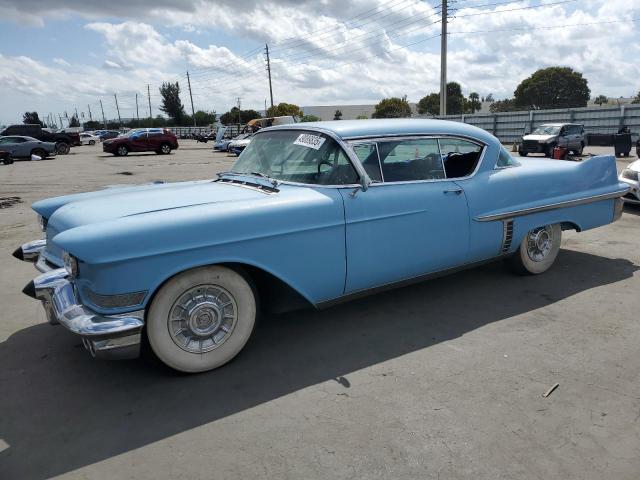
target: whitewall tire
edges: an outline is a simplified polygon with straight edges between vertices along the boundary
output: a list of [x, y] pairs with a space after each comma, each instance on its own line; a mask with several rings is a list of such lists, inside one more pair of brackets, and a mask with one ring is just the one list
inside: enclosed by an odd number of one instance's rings
[[562, 230], [560, 224], [554, 224], [534, 229], [528, 232], [516, 252], [510, 259], [510, 265], [516, 273], [524, 275], [533, 275], [542, 273], [548, 270], [553, 264], [559, 252], [562, 234]]
[[151, 348], [161, 361], [172, 368], [184, 372], [202, 372], [219, 367], [233, 359], [242, 349], [250, 338], [255, 325], [257, 309], [256, 297], [251, 286], [242, 275], [231, 269], [220, 266], [208, 266], [190, 270], [177, 275], [167, 282], [157, 293], [149, 310], [147, 318], [147, 334]]

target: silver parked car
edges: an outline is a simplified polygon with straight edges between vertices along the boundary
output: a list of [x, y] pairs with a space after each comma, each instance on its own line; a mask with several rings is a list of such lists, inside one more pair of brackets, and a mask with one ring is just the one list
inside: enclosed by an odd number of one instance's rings
[[562, 123], [550, 123], [538, 126], [531, 134], [523, 136], [519, 151], [520, 156], [525, 156], [531, 153], [543, 153], [547, 157], [552, 157], [553, 148], [557, 146], [564, 147], [576, 154], [581, 156], [586, 143], [586, 137], [584, 131], [584, 126], [580, 124]]
[[55, 156], [56, 152], [55, 143], [51, 142], [43, 142], [32, 137], [26, 136], [2, 136], [0, 139], [0, 150], [7, 152], [11, 155], [12, 158], [30, 158], [33, 154], [43, 159], [49, 156]]

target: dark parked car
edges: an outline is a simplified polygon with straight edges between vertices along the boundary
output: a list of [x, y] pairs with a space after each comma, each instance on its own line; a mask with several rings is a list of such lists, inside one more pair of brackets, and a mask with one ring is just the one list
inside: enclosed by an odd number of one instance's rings
[[80, 138], [78, 133], [68, 132], [63, 132], [55, 133], [43, 128], [38, 124], [19, 124], [6, 127], [0, 134], [0, 136], [28, 136], [44, 142], [51, 142], [55, 144], [57, 153], [63, 155], [69, 153], [71, 146], [75, 146], [80, 145]]
[[101, 140], [102, 141], [118, 137], [120, 134], [120, 132], [111, 130], [107, 131], [103, 131], [98, 134], [97, 134]]
[[153, 151], [159, 154], [168, 154], [173, 150], [178, 148], [178, 143], [177, 138], [169, 129], [157, 128], [150, 128], [146, 129], [139, 129], [133, 130], [126, 135], [111, 139], [103, 142], [103, 151], [119, 156], [127, 155], [130, 152], [136, 152]]
[[29, 158], [34, 154], [42, 159], [56, 155], [56, 144], [51, 142], [43, 142], [34, 138], [26, 136], [19, 136], [6, 136], [0, 137], [0, 149], [9, 153], [12, 158]]

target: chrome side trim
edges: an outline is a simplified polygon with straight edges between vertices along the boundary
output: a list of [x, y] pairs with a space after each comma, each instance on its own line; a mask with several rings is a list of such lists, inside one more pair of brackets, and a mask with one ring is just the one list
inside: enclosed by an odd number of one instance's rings
[[501, 220], [505, 220], [514, 217], [528, 215], [545, 211], [553, 210], [561, 208], [566, 208], [591, 203], [598, 201], [617, 198], [621, 197], [627, 193], [629, 189], [625, 189], [610, 193], [591, 196], [578, 199], [561, 202], [523, 209], [497, 214], [479, 216], [474, 218], [475, 221], [483, 222]]
[[[41, 301], [50, 324], [61, 324], [70, 331], [82, 337], [84, 345], [91, 351], [94, 356], [100, 356], [104, 358], [133, 358], [139, 353], [140, 333], [144, 325], [144, 310], [116, 315], [105, 315], [97, 314], [80, 303], [77, 298], [73, 284], [69, 281], [67, 272], [63, 267], [43, 274], [35, 278], [32, 283], [35, 297]], [[30, 290], [28, 285], [24, 290]]]
[[441, 277], [469, 269], [497, 261], [508, 257], [510, 254], [503, 254], [483, 260], [468, 263], [458, 266], [405, 279], [378, 286], [356, 291], [351, 293], [315, 304], [316, 309], [322, 309], [327, 308], [370, 295], [406, 286]]

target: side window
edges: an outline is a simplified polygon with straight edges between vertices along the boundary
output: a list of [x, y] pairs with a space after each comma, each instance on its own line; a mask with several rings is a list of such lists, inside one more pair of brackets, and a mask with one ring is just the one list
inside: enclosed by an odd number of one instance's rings
[[451, 138], [440, 138], [439, 141], [445, 170], [446, 178], [461, 178], [471, 175], [474, 171], [480, 159], [483, 147], [477, 144], [467, 140]]
[[366, 143], [364, 144], [359, 144], [353, 145], [353, 149], [371, 180], [375, 182], [381, 182], [382, 178], [376, 143]]
[[444, 170], [437, 139], [433, 138], [415, 139], [382, 141], [377, 143], [382, 172], [382, 181], [387, 182], [393, 182], [438, 179], [445, 178]]
[[497, 168], [503, 168], [516, 166], [520, 165], [509, 153], [503, 145], [500, 149], [500, 151], [496, 165]]

